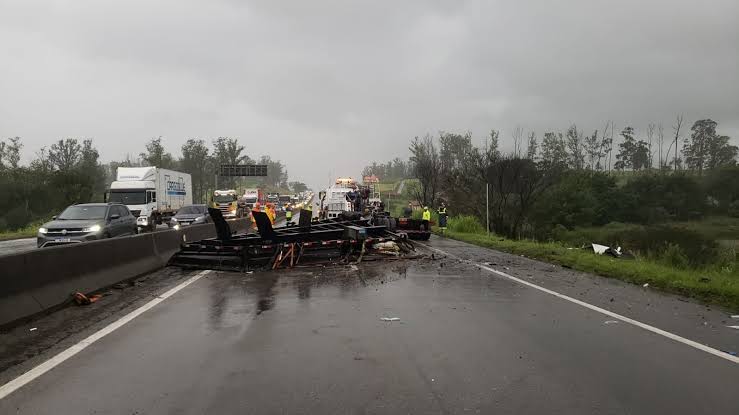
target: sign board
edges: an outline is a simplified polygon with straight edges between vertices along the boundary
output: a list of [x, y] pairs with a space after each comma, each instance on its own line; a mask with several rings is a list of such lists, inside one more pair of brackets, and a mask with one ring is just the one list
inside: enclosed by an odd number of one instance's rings
[[220, 165], [219, 174], [220, 176], [229, 177], [263, 177], [267, 176], [267, 165], [260, 165], [248, 164], [246, 165]]

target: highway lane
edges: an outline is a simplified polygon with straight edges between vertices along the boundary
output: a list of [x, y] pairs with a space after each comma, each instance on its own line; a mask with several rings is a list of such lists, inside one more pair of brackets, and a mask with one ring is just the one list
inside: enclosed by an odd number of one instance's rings
[[[350, 267], [296, 269], [282, 272], [243, 274], [211, 272], [0, 401], [0, 413], [467, 413], [736, 413], [739, 403], [735, 390], [739, 365], [626, 323], [607, 323], [612, 318], [435, 252], [435, 259], [362, 264], [356, 272]], [[609, 284], [582, 296], [582, 300], [617, 304], [629, 298], [632, 317], [642, 319], [652, 316], [640, 310], [645, 302], [657, 302], [657, 316], [672, 314], [681, 335], [708, 336], [707, 342], [736, 347], [736, 333], [718, 327], [723, 311], [682, 301], [618, 283]], [[546, 264], [468, 246], [458, 242], [433, 238], [430, 245], [471, 260], [490, 262], [542, 284], [562, 290], [590, 282], [576, 280], [569, 270], [536, 271]], [[709, 336], [704, 324], [693, 327], [691, 317], [699, 313], [713, 328]], [[192, 275], [168, 269], [177, 284]], [[85, 308], [64, 310], [72, 315], [77, 311], [96, 316]], [[398, 317], [400, 321], [382, 322], [381, 317]], [[606, 279], [587, 277], [602, 285]], [[60, 351], [52, 347], [44, 356]]]
[[17, 239], [2, 241], [0, 241], [0, 255], [8, 255], [27, 251], [31, 250], [36, 249], [37, 245], [36, 238], [23, 238], [21, 239]]

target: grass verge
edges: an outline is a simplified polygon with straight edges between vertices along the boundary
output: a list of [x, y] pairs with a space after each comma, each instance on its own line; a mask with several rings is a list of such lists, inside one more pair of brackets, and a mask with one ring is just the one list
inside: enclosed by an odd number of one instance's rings
[[38, 229], [44, 222], [35, 222], [23, 228], [11, 231], [0, 232], [0, 241], [4, 241], [9, 240], [25, 238], [34, 237], [37, 235]]
[[589, 251], [569, 248], [556, 242], [543, 243], [526, 240], [509, 240], [493, 234], [489, 237], [485, 234], [457, 232], [448, 229], [444, 236], [454, 239], [480, 246], [537, 259], [569, 267], [577, 270], [619, 279], [630, 283], [639, 284], [649, 283], [652, 288], [699, 299], [703, 301], [728, 307], [733, 311], [739, 311], [739, 275], [736, 271], [730, 272], [715, 270], [678, 269], [644, 259], [629, 260], [597, 255]]

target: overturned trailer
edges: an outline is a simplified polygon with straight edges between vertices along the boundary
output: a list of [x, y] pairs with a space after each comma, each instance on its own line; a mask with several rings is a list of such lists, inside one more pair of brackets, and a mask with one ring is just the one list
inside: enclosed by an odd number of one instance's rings
[[274, 269], [282, 267], [292, 267], [304, 264], [346, 263], [352, 261], [370, 260], [380, 256], [386, 257], [391, 256], [398, 257], [403, 254], [408, 254], [415, 249], [406, 233], [393, 231], [387, 223], [373, 224], [373, 218], [346, 217], [316, 222], [312, 222], [310, 217], [301, 215], [298, 224], [274, 227], [264, 212], [252, 212], [258, 232], [232, 235], [228, 224], [217, 209], [209, 209], [217, 231], [217, 237], [203, 240], [184, 243], [179, 252], [172, 257], [170, 265], [188, 268], [224, 270], [242, 272], [259, 269]]

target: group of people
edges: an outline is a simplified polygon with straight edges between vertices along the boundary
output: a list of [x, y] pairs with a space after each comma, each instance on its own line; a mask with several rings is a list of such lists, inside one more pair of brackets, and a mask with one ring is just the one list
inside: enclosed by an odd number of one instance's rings
[[[442, 233], [446, 230], [447, 224], [448, 215], [446, 205], [442, 202], [437, 210], [439, 221], [438, 225]], [[426, 228], [431, 219], [431, 212], [427, 206], [423, 206], [422, 217], [423, 224]], [[411, 218], [413, 213], [413, 207], [412, 202], [409, 202], [407, 207], [403, 208], [403, 216], [407, 218]]]
[[[276, 217], [276, 210], [274, 204], [267, 202], [264, 208], [264, 213], [266, 213], [272, 225], [274, 225]], [[256, 202], [250, 212], [258, 212], [262, 211], [261, 203]], [[252, 222], [256, 222], [254, 217], [252, 214]]]
[[353, 211], [358, 212], [362, 212], [363, 210], [364, 200], [368, 199], [369, 195], [369, 190], [364, 188], [356, 189], [356, 188], [346, 193], [346, 199], [351, 205]]

